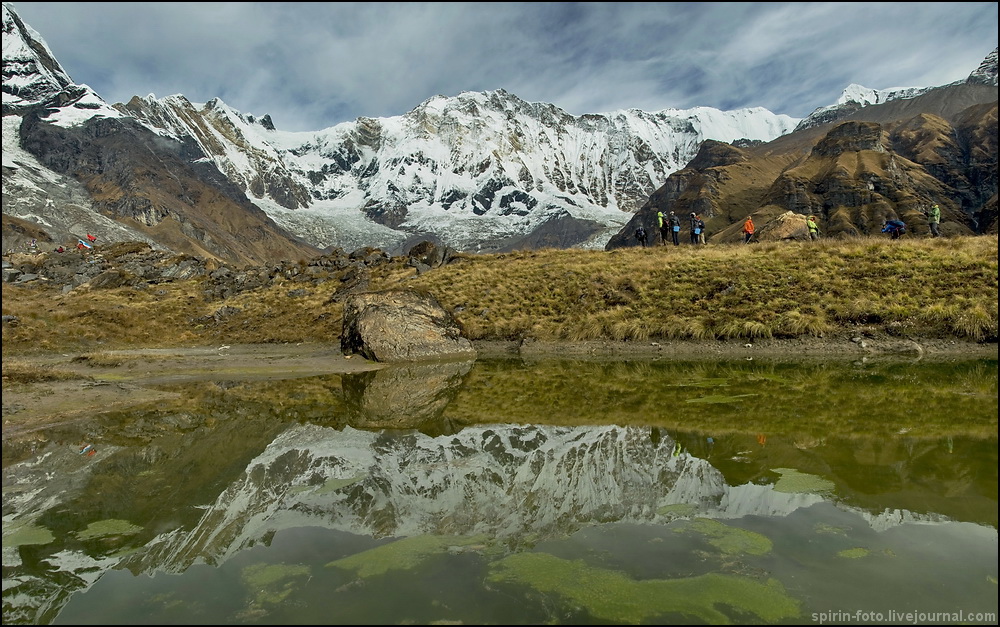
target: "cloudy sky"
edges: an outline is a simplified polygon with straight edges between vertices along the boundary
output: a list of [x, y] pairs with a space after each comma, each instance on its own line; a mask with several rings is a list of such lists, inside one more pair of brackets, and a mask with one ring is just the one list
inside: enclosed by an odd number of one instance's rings
[[759, 106], [800, 119], [819, 107], [833, 104], [851, 82], [875, 89], [938, 86], [966, 78], [998, 44], [998, 2], [731, 3], [563, 3], [198, 2], [12, 2], [16, 14], [41, 35], [75, 83], [89, 85], [108, 102], [125, 102], [135, 95], [163, 97], [180, 93], [198, 104], [217, 97], [246, 115], [270, 114], [279, 130], [316, 131], [362, 116], [387, 117], [404, 114], [432, 96], [503, 89], [527, 101], [551, 103], [574, 115], [634, 108], [650, 111], [705, 106], [726, 110]]

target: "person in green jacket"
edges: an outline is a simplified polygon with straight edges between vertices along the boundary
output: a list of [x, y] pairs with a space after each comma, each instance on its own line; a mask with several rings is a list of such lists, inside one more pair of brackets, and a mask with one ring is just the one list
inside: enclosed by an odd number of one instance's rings
[[665, 217], [662, 211], [658, 209], [657, 214], [657, 226], [660, 233], [661, 239], [661, 245], [666, 245], [669, 231], [669, 227], [665, 221]]
[[941, 212], [939, 207], [935, 202], [925, 214], [927, 217], [931, 235], [933, 237], [940, 237], [940, 233], [939, 229]]
[[819, 239], [819, 230], [818, 225], [815, 220], [815, 216], [811, 215], [807, 218], [806, 224], [809, 232], [810, 239], [814, 241]]

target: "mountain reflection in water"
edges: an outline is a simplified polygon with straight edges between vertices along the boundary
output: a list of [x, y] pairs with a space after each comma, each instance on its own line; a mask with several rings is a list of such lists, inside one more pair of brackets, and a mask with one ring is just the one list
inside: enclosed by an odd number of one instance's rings
[[[933, 612], [993, 613], [993, 621], [968, 614], [959, 622], [997, 622], [997, 361], [914, 363], [659, 362], [481, 360], [408, 365], [355, 374], [272, 381], [201, 383], [178, 387], [188, 400], [173, 407], [136, 408], [50, 429], [4, 445], [4, 623], [324, 623], [443, 622], [488, 623], [719, 622], [754, 623], [867, 622], [848, 612], [914, 611], [935, 623]], [[912, 595], [921, 586], [933, 586], [935, 595]]]

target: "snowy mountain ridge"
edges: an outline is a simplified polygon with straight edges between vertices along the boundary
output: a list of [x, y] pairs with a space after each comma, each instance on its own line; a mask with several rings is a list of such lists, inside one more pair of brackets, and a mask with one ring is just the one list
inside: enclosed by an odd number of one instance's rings
[[[319, 249], [338, 247], [351, 250], [367, 245], [392, 251], [418, 239], [433, 239], [461, 250], [486, 252], [536, 246], [601, 248], [670, 173], [686, 165], [704, 139], [768, 141], [790, 131], [798, 120], [759, 108], [725, 112], [705, 107], [649, 113], [633, 110], [573, 117], [552, 104], [528, 103], [502, 90], [433, 97], [401, 117], [361, 119], [314, 132], [280, 132], [269, 118], [244, 115], [217, 99], [198, 105], [181, 95], [136, 97], [126, 104], [108, 105], [86, 85], [74, 85], [38, 33], [22, 22], [9, 4], [4, 4], [4, 116], [23, 116], [35, 110], [43, 122], [63, 127], [84, 126], [97, 118], [132, 118], [161, 138], [197, 145], [201, 154], [190, 159], [193, 164], [210, 162], [280, 227]], [[14, 158], [25, 155], [16, 125], [4, 123], [5, 213], [61, 231], [101, 225], [96, 215], [110, 213], [60, 201], [60, 195], [39, 180], [39, 161]], [[144, 212], [145, 219], [176, 213], [153, 207]], [[105, 240], [113, 241], [124, 235], [101, 228]], [[66, 181], [65, 172], [50, 177]]]
[[[804, 126], [836, 120], [842, 111], [916, 96], [931, 88], [870, 89], [851, 84], [836, 105], [819, 109], [803, 121], [759, 108], [725, 111], [704, 107], [646, 112], [636, 109], [574, 116], [551, 104], [526, 102], [502, 89], [432, 97], [400, 117], [359, 119], [313, 132], [280, 131], [269, 116], [245, 115], [217, 99], [198, 105], [182, 95], [134, 97], [127, 103], [110, 105], [85, 85], [74, 85], [38, 33], [22, 22], [9, 4], [3, 4], [3, 194], [5, 215], [41, 227], [53, 241], [71, 241], [89, 230], [97, 230], [103, 241], [150, 240], [172, 250], [230, 260], [296, 255], [305, 245], [318, 251], [375, 247], [397, 255], [419, 240], [431, 240], [465, 252], [496, 252], [544, 247], [602, 249], [669, 178], [692, 161], [703, 141], [766, 143]], [[996, 50], [967, 81], [996, 85]], [[209, 187], [228, 199], [228, 207], [204, 205]], [[148, 151], [125, 154], [130, 146], [146, 146]], [[163, 194], [165, 184], [178, 190]], [[122, 124], [101, 125], [114, 118]], [[66, 130], [55, 134], [47, 125]]]
[[390, 250], [415, 237], [438, 239], [457, 249], [477, 252], [515, 248], [530, 234], [574, 227], [574, 242], [558, 236], [553, 245], [601, 248], [670, 173], [686, 165], [704, 139], [768, 141], [789, 131], [797, 121], [759, 108], [725, 112], [709, 108], [647, 112], [633, 110], [573, 117], [552, 105], [526, 102], [502, 90], [429, 99], [405, 115], [391, 118], [366, 118], [314, 132], [286, 132], [274, 129], [269, 119], [242, 115], [217, 99], [199, 106], [181, 96], [137, 98], [116, 107], [157, 133], [180, 140], [193, 136], [207, 157], [278, 224], [320, 248], [373, 246]]

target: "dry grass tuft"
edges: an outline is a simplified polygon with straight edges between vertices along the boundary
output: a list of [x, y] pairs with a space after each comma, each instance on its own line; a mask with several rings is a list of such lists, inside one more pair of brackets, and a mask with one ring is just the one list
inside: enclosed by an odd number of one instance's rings
[[27, 384], [54, 381], [61, 381], [88, 378], [75, 372], [31, 364], [15, 360], [4, 360], [2, 367], [2, 376], [4, 384], [11, 383]]

